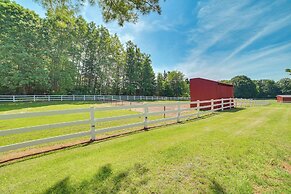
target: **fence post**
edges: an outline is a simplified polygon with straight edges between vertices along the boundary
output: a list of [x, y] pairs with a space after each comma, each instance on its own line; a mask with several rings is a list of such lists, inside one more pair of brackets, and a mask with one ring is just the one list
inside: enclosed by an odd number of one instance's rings
[[63, 95], [61, 95], [61, 101], [63, 101]]
[[83, 101], [85, 101], [85, 97], [86, 98], [84, 94], [83, 99]]
[[75, 101], [75, 95], [73, 95], [73, 101]]
[[224, 99], [222, 97], [221, 102], [221, 109], [224, 110]]
[[215, 100], [211, 99], [211, 112], [214, 112], [214, 101]]
[[148, 105], [146, 104], [144, 104], [144, 128], [145, 130], [148, 129]]
[[197, 100], [197, 118], [199, 118], [200, 108], [200, 102], [201, 101]]
[[15, 95], [13, 95], [13, 102], [16, 102], [15, 97]]
[[166, 108], [166, 106], [163, 107], [164, 111], [163, 117], [165, 118], [166, 116], [166, 112], [165, 114]]
[[95, 110], [94, 107], [91, 107], [90, 110], [90, 122], [91, 126], [90, 127], [91, 137], [90, 141], [94, 141], [95, 139], [95, 118], [94, 114]]
[[177, 119], [177, 123], [181, 122], [180, 121], [181, 110], [181, 106], [180, 102], [178, 102], [178, 106]]
[[50, 95], [48, 95], [48, 101], [50, 101]]
[[33, 99], [34, 103], [36, 100], [36, 96], [34, 94]]

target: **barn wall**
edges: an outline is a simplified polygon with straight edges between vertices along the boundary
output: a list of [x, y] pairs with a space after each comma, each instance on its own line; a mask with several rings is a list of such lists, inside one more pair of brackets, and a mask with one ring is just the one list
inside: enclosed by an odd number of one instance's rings
[[277, 102], [286, 103], [284, 102], [289, 103], [291, 102], [291, 97], [279, 96], [277, 96]]
[[[234, 97], [234, 92], [233, 87], [232, 85], [224, 84], [215, 81], [199, 78], [192, 78], [194, 79], [190, 79], [190, 93], [191, 101], [203, 100], [207, 100], [225, 98], [230, 98]], [[209, 103], [204, 103], [206, 104], [201, 104], [204, 105], [209, 105]], [[191, 105], [191, 107], [195, 107], [197, 105]], [[221, 102], [216, 102], [219, 103]]]
[[284, 97], [283, 100], [283, 102], [291, 102], [291, 97]]

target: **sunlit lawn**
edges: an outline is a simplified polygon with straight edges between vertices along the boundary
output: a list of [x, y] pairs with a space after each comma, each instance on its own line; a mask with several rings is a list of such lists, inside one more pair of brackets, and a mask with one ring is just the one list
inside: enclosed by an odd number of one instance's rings
[[286, 193], [291, 193], [290, 159], [291, 153], [291, 104], [273, 104], [268, 106], [258, 107], [222, 112], [210, 117], [165, 127], [156, 128], [149, 131], [118, 138], [103, 142], [62, 150], [32, 158], [0, 166], [0, 193], [114, 193], [118, 192], [127, 193], [203, 193], [207, 192], [220, 193], [249, 193], [253, 192]]

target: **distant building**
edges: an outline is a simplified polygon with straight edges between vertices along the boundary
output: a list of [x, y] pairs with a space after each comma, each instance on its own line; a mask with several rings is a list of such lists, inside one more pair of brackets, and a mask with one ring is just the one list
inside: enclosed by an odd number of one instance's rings
[[284, 103], [291, 103], [291, 95], [277, 95], [277, 102]]

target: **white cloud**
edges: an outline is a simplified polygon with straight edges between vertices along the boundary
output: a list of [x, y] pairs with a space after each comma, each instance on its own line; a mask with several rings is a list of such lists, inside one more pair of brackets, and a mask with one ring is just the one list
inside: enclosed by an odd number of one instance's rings
[[220, 63], [222, 64], [224, 63], [240, 52], [248, 46], [250, 45], [258, 39], [274, 32], [290, 24], [291, 24], [291, 14], [283, 18], [272, 22], [271, 23], [266, 25], [262, 30], [258, 32], [253, 36], [237, 48]]
[[[217, 65], [217, 59], [222, 57], [224, 54], [208, 57], [204, 56], [196, 60], [191, 61], [178, 65], [178, 69], [184, 71], [188, 77], [204, 77], [213, 79], [217, 80], [222, 79], [229, 79], [234, 76], [240, 74], [253, 75], [256, 71], [257, 75], [262, 75], [268, 74], [269, 78], [276, 77], [275, 73], [282, 74], [282, 73], [286, 67], [286, 61], [290, 61], [291, 57], [291, 42], [290, 42], [279, 45], [274, 45], [254, 51], [250, 52], [240, 55], [235, 56], [226, 63], [222, 65]], [[271, 71], [268, 69], [276, 67], [277, 72]]]
[[[187, 77], [206, 77], [214, 79], [228, 79], [237, 74], [247, 74], [261, 67], [267, 69], [275, 65], [279, 64], [278, 71], [282, 71], [283, 62], [287, 60], [291, 61], [291, 45], [289, 41], [281, 44], [263, 45], [252, 51], [245, 51], [246, 48], [262, 38], [272, 34], [277, 31], [291, 24], [291, 15], [286, 13], [270, 14], [274, 7], [280, 6], [283, 1], [275, 1], [270, 4], [264, 1], [254, 3], [250, 1], [228, 1], [214, 0], [205, 2], [199, 3], [199, 9], [197, 13], [197, 26], [189, 32], [189, 43], [193, 43], [193, 48], [190, 50], [186, 59], [177, 65], [178, 69], [186, 73]], [[261, 71], [263, 76], [264, 71]]]

